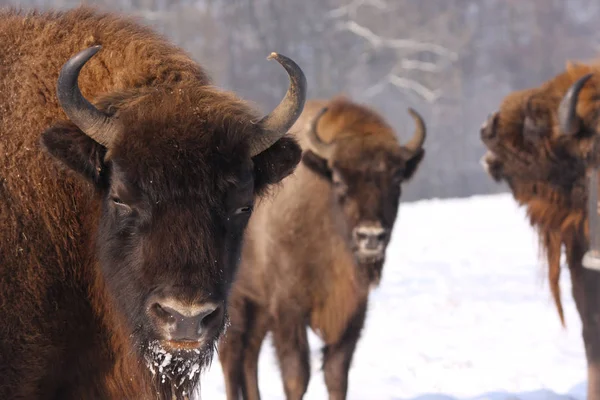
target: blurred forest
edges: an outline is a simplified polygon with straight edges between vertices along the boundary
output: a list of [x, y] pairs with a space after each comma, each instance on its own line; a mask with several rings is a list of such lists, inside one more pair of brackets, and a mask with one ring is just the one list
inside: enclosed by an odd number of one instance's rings
[[479, 127], [488, 114], [496, 108], [503, 96], [511, 91], [537, 85], [563, 70], [567, 59], [588, 60], [595, 58], [600, 44], [600, 30], [595, 27], [600, 18], [600, 2], [593, 0], [406, 0], [98, 0], [91, 1], [50, 0], [0, 0], [0, 6], [15, 5], [25, 9], [33, 7], [64, 9], [83, 3], [139, 17], [184, 48], [198, 61], [204, 65], [219, 85], [236, 91], [265, 111], [279, 102], [287, 87], [287, 77], [277, 64], [265, 58], [272, 51], [281, 52], [297, 61], [307, 75], [310, 98], [323, 98], [343, 93], [358, 101], [372, 105], [385, 116], [396, 129], [401, 141], [407, 140], [415, 127], [405, 108], [413, 107], [422, 114], [428, 124], [427, 154], [420, 170], [404, 190], [403, 201], [435, 197], [460, 197], [476, 194], [505, 191], [506, 187], [495, 184], [486, 176], [479, 163], [484, 150], [479, 138]]

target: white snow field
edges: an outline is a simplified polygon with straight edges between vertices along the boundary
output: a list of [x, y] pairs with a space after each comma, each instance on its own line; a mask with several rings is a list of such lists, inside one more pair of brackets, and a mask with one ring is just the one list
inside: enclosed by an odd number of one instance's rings
[[[523, 209], [507, 194], [451, 200], [431, 200], [402, 204], [392, 241], [389, 247], [381, 286], [371, 294], [368, 318], [354, 357], [349, 379], [349, 400], [466, 400], [534, 400], [585, 399], [586, 363], [580, 332], [581, 327], [570, 292], [570, 280], [564, 262], [561, 282], [567, 328], [562, 328], [548, 289], [545, 264], [540, 255], [535, 233], [529, 226]], [[259, 367], [259, 382], [263, 399], [284, 399], [283, 388], [269, 336], [263, 345]], [[306, 399], [327, 399], [321, 368], [320, 341], [310, 332], [312, 373]], [[223, 377], [219, 363], [216, 358], [210, 369], [202, 378], [202, 400], [225, 400]]]

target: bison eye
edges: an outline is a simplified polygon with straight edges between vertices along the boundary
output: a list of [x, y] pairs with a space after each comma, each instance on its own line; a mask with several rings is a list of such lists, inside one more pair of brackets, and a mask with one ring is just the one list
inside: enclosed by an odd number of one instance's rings
[[120, 198], [116, 197], [112, 197], [111, 199], [113, 203], [117, 206], [120, 212], [128, 213], [131, 211], [131, 207], [123, 202], [122, 202]]
[[238, 208], [234, 211], [234, 215], [238, 215], [250, 213], [253, 211], [253, 206], [246, 206]]

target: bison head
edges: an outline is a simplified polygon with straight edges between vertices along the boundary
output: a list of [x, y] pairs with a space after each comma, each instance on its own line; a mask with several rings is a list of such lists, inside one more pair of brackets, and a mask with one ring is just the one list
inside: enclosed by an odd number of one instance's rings
[[590, 76], [591, 68], [584, 65], [569, 64], [566, 72], [545, 83], [541, 87], [512, 93], [505, 98], [499, 110], [491, 115], [483, 125], [480, 132], [481, 138], [488, 150], [482, 161], [486, 170], [494, 180], [507, 182], [518, 203], [526, 206], [532, 225], [539, 229], [541, 242], [547, 253], [549, 265], [549, 278], [552, 292], [562, 320], [562, 310], [559, 287], [561, 245], [581, 236], [585, 230], [587, 193], [586, 188], [586, 176], [596, 139], [594, 132], [597, 127], [597, 82]]
[[42, 142], [50, 154], [95, 186], [99, 202], [95, 248], [100, 279], [106, 290], [108, 300], [118, 319], [114, 324], [123, 324], [160, 384], [189, 389], [197, 383], [200, 370], [209, 363], [215, 344], [227, 321], [226, 299], [239, 262], [243, 234], [257, 196], [292, 172], [300, 159], [301, 151], [297, 143], [285, 134], [302, 111], [305, 99], [306, 81], [301, 69], [291, 60], [275, 53], [271, 55], [286, 69], [292, 83], [281, 105], [262, 119], [232, 94], [199, 83], [182, 81], [156, 86], [135, 88], [105, 95], [97, 101], [97, 109], [83, 97], [78, 86], [79, 71], [98, 50], [98, 46], [80, 52], [63, 66], [58, 81], [58, 100], [70, 120], [59, 123], [44, 132]]
[[[396, 218], [400, 199], [402, 183], [412, 177], [424, 155], [423, 145], [426, 135], [424, 120], [413, 110], [409, 108], [409, 113], [415, 120], [417, 127], [411, 140], [403, 146], [399, 145], [391, 128], [375, 112], [343, 100], [332, 102], [329, 108], [322, 109], [312, 121], [307, 134], [309, 149], [303, 154], [303, 161], [310, 169], [331, 182], [334, 205], [343, 211], [344, 218], [342, 231], [348, 232], [349, 243], [359, 264], [366, 266], [370, 282], [377, 285], [380, 279], [385, 253]], [[343, 132], [333, 141], [326, 143], [320, 138], [319, 131], [335, 130], [341, 128]]]

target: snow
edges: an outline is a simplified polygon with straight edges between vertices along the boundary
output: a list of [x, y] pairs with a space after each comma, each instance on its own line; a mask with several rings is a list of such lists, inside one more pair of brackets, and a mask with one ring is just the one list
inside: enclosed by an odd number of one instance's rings
[[[447, 200], [431, 200], [402, 204], [390, 247], [381, 286], [372, 293], [368, 318], [354, 357], [349, 379], [349, 400], [455, 400], [535, 400], [584, 399], [586, 372], [585, 354], [580, 336], [581, 325], [571, 296], [568, 272], [564, 267], [561, 284], [567, 328], [561, 326], [548, 288], [545, 265], [540, 255], [536, 236], [526, 220], [524, 210], [518, 207], [509, 194]], [[284, 399], [282, 384], [269, 336], [264, 343], [259, 362], [259, 381], [262, 399]], [[312, 372], [310, 384], [305, 399], [327, 399], [320, 362], [320, 341], [310, 332]], [[221, 368], [216, 356], [212, 366], [202, 377], [202, 399], [225, 399]]]

